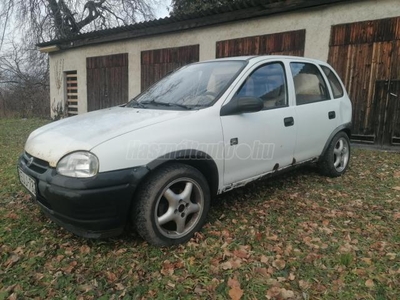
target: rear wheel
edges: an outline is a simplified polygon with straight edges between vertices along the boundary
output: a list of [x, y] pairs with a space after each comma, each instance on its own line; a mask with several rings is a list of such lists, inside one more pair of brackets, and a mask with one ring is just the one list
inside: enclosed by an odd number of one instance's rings
[[159, 246], [168, 246], [183, 243], [189, 240], [196, 231], [200, 230], [204, 223], [210, 206], [210, 191], [206, 180], [200, 171], [190, 166], [178, 163], [173, 163], [162, 167], [154, 172], [150, 178], [142, 185], [138, 193], [133, 213], [133, 221], [136, 225], [137, 230], [140, 235], [151, 244]]
[[345, 173], [349, 165], [350, 159], [350, 150], [351, 150], [349, 138], [345, 132], [339, 132], [331, 141], [327, 150], [319, 163], [320, 172], [324, 175], [331, 177], [336, 177], [340, 176]]

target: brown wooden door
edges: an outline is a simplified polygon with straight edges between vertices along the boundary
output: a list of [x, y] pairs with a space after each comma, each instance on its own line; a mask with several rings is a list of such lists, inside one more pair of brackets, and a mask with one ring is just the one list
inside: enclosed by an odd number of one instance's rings
[[106, 108], [122, 104], [128, 102], [128, 53], [123, 54], [111, 55], [108, 56], [92, 57], [87, 58], [87, 91], [88, 111], [91, 111]]
[[400, 103], [399, 105], [400, 97], [400, 81], [377, 81], [375, 87], [375, 101], [376, 111], [374, 124], [376, 144], [386, 146], [396, 146], [400, 145]]
[[218, 41], [216, 47], [216, 57], [218, 58], [238, 56], [257, 55], [281, 55], [304, 56], [305, 40], [306, 34], [306, 30], [301, 30], [297, 31], [294, 31], [272, 34], [240, 38], [228, 40]]
[[199, 61], [199, 45], [192, 45], [188, 46], [144, 51], [141, 52], [141, 90], [144, 91], [154, 83], [162, 78], [169, 73], [185, 65]]
[[394, 141], [398, 140], [398, 115], [393, 110], [398, 100], [393, 95], [389, 97], [390, 93], [398, 95], [396, 91], [400, 77], [400, 17], [338, 25], [332, 28], [328, 62], [335, 68], [344, 82], [353, 104], [353, 120], [352, 137], [353, 141], [372, 143], [378, 145], [393, 145]]
[[390, 131], [392, 132], [392, 145], [399, 146], [400, 146], [400, 81], [395, 81], [393, 88], [390, 91], [390, 106], [393, 107], [392, 113], [393, 119], [391, 123], [391, 127]]

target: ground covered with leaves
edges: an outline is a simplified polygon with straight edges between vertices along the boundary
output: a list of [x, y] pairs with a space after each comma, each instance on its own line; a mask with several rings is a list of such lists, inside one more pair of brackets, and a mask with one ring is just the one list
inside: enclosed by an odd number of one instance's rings
[[16, 172], [16, 162], [30, 131], [47, 122], [42, 120], [14, 120], [0, 120], [0, 299], [193, 299], [399, 299], [400, 288], [400, 154], [354, 149], [350, 169], [342, 178], [330, 179], [320, 176], [312, 166], [267, 181], [254, 183], [216, 198], [205, 228], [187, 244], [170, 248], [154, 248], [131, 232], [115, 239], [101, 240], [89, 240], [77, 237], [60, 228], [45, 217], [19, 184]]

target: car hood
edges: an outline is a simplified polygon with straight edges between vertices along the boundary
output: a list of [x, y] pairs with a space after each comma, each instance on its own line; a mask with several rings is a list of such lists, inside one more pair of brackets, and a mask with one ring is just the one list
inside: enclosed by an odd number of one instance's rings
[[142, 109], [119, 107], [114, 107], [68, 118], [46, 125], [32, 132], [27, 141], [25, 147], [25, 151], [33, 156], [49, 162], [50, 166], [55, 167], [58, 161], [65, 155], [71, 152], [82, 150], [89, 150], [102, 143], [121, 135], [158, 123], [181, 117], [190, 114], [195, 113], [195, 111], [184, 111], [162, 110]]

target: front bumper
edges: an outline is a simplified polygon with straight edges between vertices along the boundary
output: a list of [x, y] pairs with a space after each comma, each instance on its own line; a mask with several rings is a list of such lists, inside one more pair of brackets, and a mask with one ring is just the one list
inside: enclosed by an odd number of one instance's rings
[[133, 195], [140, 181], [150, 171], [145, 167], [140, 167], [96, 174], [93, 178], [72, 178], [59, 175], [54, 168], [50, 168], [44, 161], [32, 157], [26, 153], [19, 158], [18, 167], [25, 173], [33, 178], [36, 183], [36, 200], [46, 215], [57, 224], [78, 235], [88, 238], [100, 238], [118, 235], [123, 231], [129, 217]]

